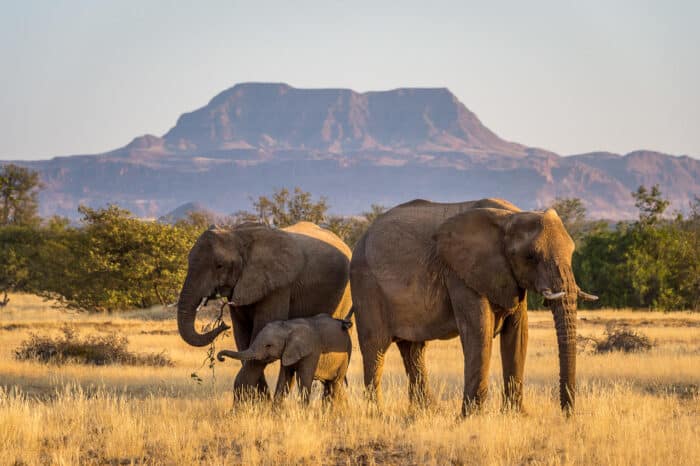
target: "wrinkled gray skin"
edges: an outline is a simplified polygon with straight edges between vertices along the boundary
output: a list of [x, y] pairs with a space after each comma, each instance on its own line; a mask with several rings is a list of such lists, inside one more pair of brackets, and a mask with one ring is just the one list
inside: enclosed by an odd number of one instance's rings
[[313, 380], [320, 380], [324, 385], [324, 400], [343, 401], [345, 397], [344, 381], [351, 354], [352, 346], [349, 331], [344, 328], [342, 320], [335, 319], [325, 313], [309, 318], [301, 318], [272, 322], [266, 325], [254, 339], [249, 348], [243, 351], [221, 350], [217, 356], [221, 362], [226, 357], [242, 360], [269, 363], [281, 359], [279, 375], [275, 395], [275, 401], [279, 401], [289, 393], [296, 374], [300, 392], [304, 404], [308, 404], [310, 391]]
[[409, 395], [413, 402], [429, 402], [431, 398], [427, 385], [424, 355], [426, 341], [460, 336], [464, 358], [464, 390], [462, 410], [464, 415], [479, 407], [486, 395], [492, 343], [495, 335], [500, 334], [506, 405], [522, 410], [522, 384], [527, 345], [527, 329], [526, 290], [534, 290], [554, 298], [548, 302], [554, 317], [559, 350], [561, 407], [568, 412], [573, 408], [575, 387], [577, 287], [571, 265], [574, 244], [555, 211], [523, 212], [506, 200], [486, 199], [449, 205], [417, 200], [393, 208], [378, 218], [358, 242], [351, 263], [351, 287], [360, 346], [363, 358], [365, 384], [370, 396], [381, 402], [381, 377], [384, 353], [392, 342], [397, 342], [409, 380]]
[[[301, 234], [252, 223], [241, 225], [232, 229], [212, 228], [202, 234], [189, 253], [187, 275], [179, 298], [177, 319], [180, 336], [191, 345], [200, 347], [207, 345], [229, 326], [223, 325], [203, 334], [198, 333], [194, 326], [197, 309], [202, 299], [220, 294], [234, 303], [230, 308], [236, 347], [243, 351], [268, 322], [315, 315], [321, 309], [340, 318], [350, 309], [350, 299], [343, 299], [348, 279], [349, 251], [342, 242], [337, 246], [328, 243], [340, 240], [329, 232], [305, 221], [289, 228], [305, 232]], [[252, 391], [268, 396], [268, 388], [263, 373], [266, 363], [258, 361], [246, 361], [234, 381], [234, 394]]]

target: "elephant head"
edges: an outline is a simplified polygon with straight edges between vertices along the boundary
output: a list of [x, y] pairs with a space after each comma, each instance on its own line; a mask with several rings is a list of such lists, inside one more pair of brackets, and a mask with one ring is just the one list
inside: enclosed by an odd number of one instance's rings
[[227, 298], [233, 305], [242, 306], [253, 304], [263, 299], [275, 290], [291, 284], [303, 267], [303, 254], [287, 233], [259, 224], [244, 224], [232, 229], [222, 229], [213, 227], [206, 231], [197, 239], [188, 256], [188, 271], [179, 297], [177, 319], [179, 332], [182, 338], [191, 345], [200, 347], [208, 345], [222, 332], [229, 327], [224, 324], [202, 335], [195, 330], [195, 317], [200, 304], [218, 295]]
[[451, 269], [471, 288], [505, 311], [513, 310], [522, 304], [526, 290], [536, 291], [546, 298], [553, 314], [558, 339], [560, 371], [560, 400], [562, 408], [568, 411], [574, 407], [576, 362], [576, 322], [577, 298], [597, 300], [595, 296], [582, 292], [576, 284], [572, 269], [572, 259], [574, 243], [556, 212], [551, 209], [544, 212], [514, 212], [506, 210], [485, 208], [472, 210], [451, 218], [442, 225], [436, 236], [438, 252]]
[[313, 351], [314, 341], [313, 334], [307, 326], [292, 326], [283, 321], [276, 321], [266, 325], [255, 338], [248, 349], [241, 351], [222, 350], [217, 355], [218, 361], [223, 361], [226, 356], [243, 361], [254, 360], [269, 363], [281, 358], [282, 366], [288, 366], [293, 365]]

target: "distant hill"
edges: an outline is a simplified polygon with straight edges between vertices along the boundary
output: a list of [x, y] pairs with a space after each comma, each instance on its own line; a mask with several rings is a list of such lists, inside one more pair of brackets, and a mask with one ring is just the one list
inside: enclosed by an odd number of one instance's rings
[[365, 210], [372, 202], [389, 206], [418, 197], [444, 201], [453, 201], [491, 196], [503, 197], [525, 208], [542, 208], [556, 197], [578, 197], [583, 199], [592, 216], [613, 219], [631, 218], [636, 214], [630, 193], [641, 184], [650, 185], [658, 183], [674, 208], [685, 209], [694, 195], [700, 195], [700, 160], [640, 150], [623, 156], [602, 152], [563, 157], [552, 152], [506, 141], [490, 130], [446, 88], [409, 88], [378, 92], [359, 93], [346, 89], [297, 89], [285, 84], [243, 83], [220, 93], [202, 108], [183, 114], [163, 137], [145, 135], [116, 150], [102, 154], [58, 157], [49, 160], [17, 162], [40, 171], [45, 187], [40, 196], [42, 215], [59, 214], [74, 217], [80, 202], [96, 207], [113, 201], [141, 216], [158, 217], [185, 203], [194, 202], [213, 211], [229, 213], [250, 207], [250, 198], [269, 193], [275, 188], [299, 186], [317, 195], [326, 195], [335, 213], [350, 214]]

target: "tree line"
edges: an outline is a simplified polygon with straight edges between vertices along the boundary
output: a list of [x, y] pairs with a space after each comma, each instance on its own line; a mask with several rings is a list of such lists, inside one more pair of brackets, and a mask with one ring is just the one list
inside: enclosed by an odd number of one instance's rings
[[29, 292], [57, 300], [70, 308], [91, 311], [115, 311], [175, 302], [186, 273], [188, 252], [201, 233], [213, 223], [226, 227], [250, 221], [255, 221], [282, 228], [304, 220], [322, 225], [332, 230], [351, 246], [357, 241], [371, 221], [385, 209], [374, 204], [368, 212], [352, 217], [328, 215], [329, 206], [325, 198], [315, 199], [311, 194], [298, 188], [277, 190], [273, 195], [251, 199], [252, 209], [221, 217], [199, 211], [189, 212], [186, 217], [173, 222], [151, 221], [136, 218], [129, 211], [114, 205], [96, 209], [85, 206], [79, 207], [80, 220], [77, 225], [62, 217], [41, 218], [37, 215], [38, 207], [37, 194], [41, 186], [36, 172], [11, 164], [0, 168], [0, 293], [8, 290]]
[[577, 213], [565, 221], [577, 245], [573, 260], [574, 272], [582, 289], [593, 289], [601, 297], [594, 307], [635, 308], [666, 310], [700, 310], [700, 199], [695, 197], [686, 216], [679, 212], [672, 215], [666, 215], [669, 204], [663, 197], [658, 187], [647, 188], [642, 186], [632, 194], [639, 212], [637, 220], [630, 222], [619, 222], [612, 229], [599, 222], [587, 221], [581, 214], [580, 201], [576, 204], [580, 208], [574, 209]]
[[[38, 175], [33, 171], [10, 164], [0, 169], [0, 292], [9, 290], [30, 292], [55, 299], [72, 308], [91, 311], [112, 311], [170, 303], [176, 300], [187, 269], [187, 255], [197, 237], [214, 222], [228, 227], [251, 220], [282, 228], [303, 220], [319, 224], [333, 231], [352, 247], [375, 218], [386, 209], [376, 204], [358, 216], [330, 216], [327, 199], [314, 197], [301, 189], [279, 189], [271, 195], [251, 199], [251, 209], [223, 217], [196, 211], [175, 222], [148, 221], [134, 217], [129, 211], [113, 205], [97, 209], [80, 206], [80, 224], [72, 224], [67, 218], [55, 217], [44, 219], [38, 217], [37, 194], [41, 187]], [[641, 187], [633, 194], [639, 213], [638, 220], [611, 225], [603, 221], [590, 220], [581, 199], [557, 199], [553, 204], [577, 245], [572, 262], [579, 286], [597, 293], [601, 300], [586, 307], [640, 308], [664, 310], [691, 309], [700, 311], [700, 199], [696, 198], [687, 215], [677, 213], [670, 218], [666, 212], [669, 204], [656, 186], [649, 189]], [[543, 308], [542, 298], [531, 292], [528, 299], [530, 308]]]

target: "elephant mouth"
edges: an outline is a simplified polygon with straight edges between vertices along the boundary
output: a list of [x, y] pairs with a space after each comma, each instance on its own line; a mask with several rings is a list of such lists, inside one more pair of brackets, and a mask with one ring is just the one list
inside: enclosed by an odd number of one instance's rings
[[209, 295], [202, 298], [202, 304], [200, 304], [200, 307], [205, 307], [208, 301], [221, 298], [225, 299], [229, 303], [232, 301], [234, 292], [234, 287], [219, 287], [217, 286]]

